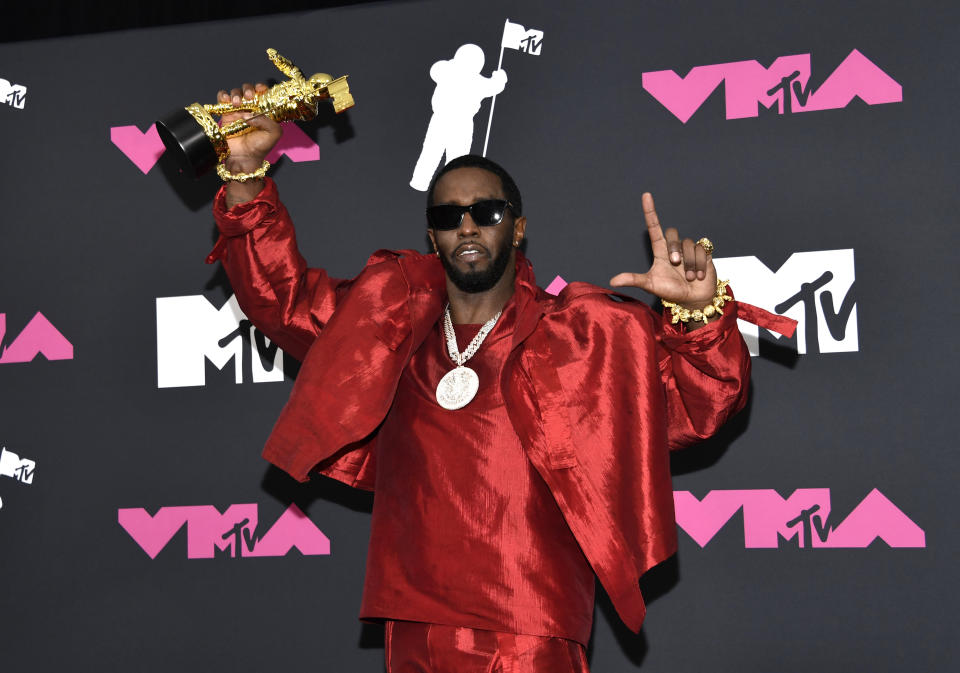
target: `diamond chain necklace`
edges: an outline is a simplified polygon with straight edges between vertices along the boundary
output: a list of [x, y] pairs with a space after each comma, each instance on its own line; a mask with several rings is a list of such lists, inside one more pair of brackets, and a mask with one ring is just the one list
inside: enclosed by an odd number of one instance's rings
[[474, 370], [464, 365], [477, 351], [502, 314], [502, 309], [482, 326], [463, 353], [459, 352], [451, 316], [449, 304], [445, 307], [443, 327], [448, 353], [457, 366], [442, 377], [437, 387], [436, 398], [441, 407], [450, 410], [460, 409], [468, 404], [475, 396], [479, 388], [479, 378]]
[[482, 326], [476, 335], [469, 344], [462, 354], [459, 351], [451, 316], [449, 304], [447, 304], [444, 315], [444, 322], [443, 326], [446, 339], [448, 352], [452, 360], [460, 367], [473, 356], [497, 322], [502, 313], [502, 309]]

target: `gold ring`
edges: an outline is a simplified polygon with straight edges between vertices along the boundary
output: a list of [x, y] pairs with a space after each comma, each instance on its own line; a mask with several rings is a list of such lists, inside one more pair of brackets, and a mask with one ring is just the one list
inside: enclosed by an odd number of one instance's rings
[[712, 255], [714, 251], [714, 246], [710, 240], [705, 237], [700, 238], [695, 244], [701, 246], [708, 255]]

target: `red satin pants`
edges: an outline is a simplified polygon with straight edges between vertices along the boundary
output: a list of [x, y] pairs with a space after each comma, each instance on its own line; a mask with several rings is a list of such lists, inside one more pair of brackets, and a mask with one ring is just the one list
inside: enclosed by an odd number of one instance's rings
[[562, 638], [512, 634], [467, 628], [405, 621], [386, 621], [385, 649], [387, 673], [590, 673], [582, 644]]

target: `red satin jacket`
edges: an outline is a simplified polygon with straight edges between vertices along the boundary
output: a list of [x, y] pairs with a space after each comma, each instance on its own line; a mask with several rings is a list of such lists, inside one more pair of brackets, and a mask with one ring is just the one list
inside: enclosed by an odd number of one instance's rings
[[[736, 325], [738, 302], [727, 303], [722, 319], [685, 334], [643, 303], [585, 283], [571, 283], [555, 298], [536, 286], [531, 264], [518, 252], [515, 292], [518, 315], [508, 360], [500, 383], [512, 424], [531, 463], [546, 483], [576, 539], [625, 623], [637, 632], [646, 612], [638, 581], [641, 574], [676, 551], [676, 534], [668, 451], [708, 437], [746, 403], [751, 358]], [[302, 482], [313, 469], [358, 488], [372, 489], [376, 459], [375, 434], [391, 405], [402, 370], [427, 333], [434, 328], [446, 303], [445, 276], [438, 258], [410, 251], [374, 253], [361, 273], [352, 280], [332, 279], [321, 269], [309, 269], [297, 249], [293, 227], [270, 179], [256, 199], [227, 211], [221, 191], [213, 209], [222, 235], [207, 261], [221, 260], [246, 315], [287, 353], [304, 361], [290, 396], [265, 447], [264, 457]]]

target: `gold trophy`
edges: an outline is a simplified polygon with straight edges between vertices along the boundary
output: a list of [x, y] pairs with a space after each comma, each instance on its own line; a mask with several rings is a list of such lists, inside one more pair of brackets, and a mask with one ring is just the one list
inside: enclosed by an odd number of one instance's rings
[[296, 120], [311, 120], [317, 116], [319, 102], [329, 99], [338, 114], [354, 105], [354, 100], [350, 92], [346, 75], [335, 79], [325, 73], [316, 73], [307, 80], [296, 65], [272, 48], [267, 50], [267, 55], [277, 68], [289, 79], [236, 106], [229, 103], [211, 104], [194, 103], [156, 122], [157, 130], [166, 148], [179, 156], [183, 165], [193, 169], [195, 176], [204, 174], [217, 164], [224, 162], [229, 155], [228, 138], [236, 137], [254, 130], [245, 120], [240, 119], [221, 127], [213, 116], [243, 111], [251, 112], [258, 116], [266, 116], [277, 122]]

